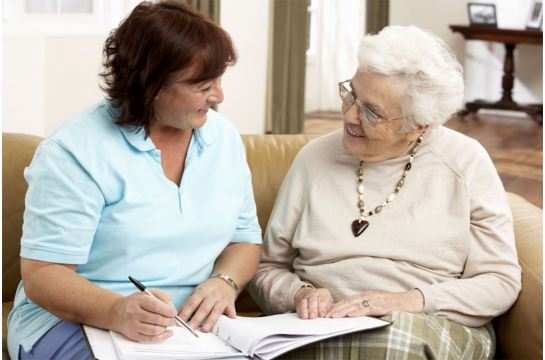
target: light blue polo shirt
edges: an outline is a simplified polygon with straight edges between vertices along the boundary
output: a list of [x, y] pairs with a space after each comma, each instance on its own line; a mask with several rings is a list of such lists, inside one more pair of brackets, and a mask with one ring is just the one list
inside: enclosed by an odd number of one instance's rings
[[[56, 263], [77, 264], [77, 273], [99, 286], [124, 295], [132, 294], [136, 289], [128, 280], [129, 274], [150, 287], [169, 291], [176, 307], [180, 307], [195, 287], [210, 276], [216, 259], [229, 242], [261, 243], [261, 232], [257, 219], [250, 174], [242, 142], [233, 125], [213, 110], [209, 111], [206, 124], [193, 132], [186, 159], [184, 173], [179, 187], [165, 177], [161, 164], [161, 153], [149, 138], [144, 139], [144, 131], [137, 132], [131, 127], [114, 125], [114, 119], [119, 110], [113, 107], [108, 100], [103, 100], [64, 123], [40, 144], [29, 167], [24, 170], [28, 186], [20, 255], [26, 258]], [[18, 345], [29, 351], [37, 340], [60, 320], [26, 298], [22, 281], [15, 296], [15, 306], [8, 319], [8, 338], [10, 357], [18, 358]]]

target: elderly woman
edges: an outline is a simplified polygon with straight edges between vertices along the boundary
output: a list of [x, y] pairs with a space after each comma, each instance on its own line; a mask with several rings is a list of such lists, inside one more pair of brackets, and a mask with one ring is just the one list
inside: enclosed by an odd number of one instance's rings
[[[136, 341], [162, 341], [174, 333], [166, 328], [173, 325], [176, 313], [194, 329], [206, 318], [202, 330], [208, 332], [221, 314], [236, 316], [234, 305], [238, 289], [244, 287], [254, 274], [259, 263], [261, 232], [257, 221], [250, 176], [241, 139], [230, 122], [209, 108], [222, 100], [221, 77], [227, 67], [236, 62], [236, 53], [228, 34], [210, 20], [181, 2], [140, 3], [111, 35], [104, 45], [105, 87], [108, 98], [75, 116], [56, 129], [39, 147], [25, 175], [28, 185], [21, 252], [22, 278], [9, 319], [9, 350], [12, 359], [77, 359], [90, 358], [78, 323], [119, 332]], [[155, 298], [139, 292], [129, 281], [129, 274], [149, 287]]]
[[391, 26], [376, 35], [364, 36], [358, 53], [359, 66], [353, 78], [339, 83], [344, 129], [312, 141], [298, 154], [280, 190], [265, 236], [260, 267], [248, 288], [267, 315], [295, 311], [303, 319], [373, 316], [386, 317], [394, 323], [383, 329], [345, 336], [300, 349], [286, 356], [297, 359], [316, 358], [406, 358], [410, 356], [434, 358], [491, 358], [494, 353], [495, 339], [491, 320], [504, 312], [514, 303], [520, 290], [520, 268], [517, 262], [511, 213], [502, 184], [488, 155], [478, 142], [441, 126], [459, 106], [463, 98], [462, 68], [442, 40], [415, 27]]

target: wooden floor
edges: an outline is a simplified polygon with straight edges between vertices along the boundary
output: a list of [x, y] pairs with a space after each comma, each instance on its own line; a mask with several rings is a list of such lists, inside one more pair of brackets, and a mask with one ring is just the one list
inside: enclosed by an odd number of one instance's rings
[[[538, 207], [543, 208], [543, 127], [537, 124], [528, 118], [515, 117], [503, 115], [480, 114], [464, 119], [455, 117], [446, 123], [445, 126], [460, 132], [479, 141], [485, 147], [492, 159], [507, 191], [520, 195]], [[342, 128], [342, 113], [330, 112], [314, 112], [306, 115], [304, 133], [309, 134], [326, 134]]]

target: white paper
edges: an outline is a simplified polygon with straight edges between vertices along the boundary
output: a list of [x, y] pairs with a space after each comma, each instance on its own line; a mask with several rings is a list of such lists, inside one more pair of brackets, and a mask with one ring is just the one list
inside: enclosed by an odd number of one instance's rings
[[87, 338], [92, 349], [94, 355], [96, 359], [103, 360], [117, 360], [118, 358], [114, 345], [111, 339], [110, 332], [107, 330], [100, 329], [85, 325], [83, 327]]
[[240, 352], [228, 345], [212, 333], [204, 333], [199, 330], [195, 330], [199, 337], [197, 338], [184, 328], [180, 327], [169, 327], [175, 334], [170, 338], [160, 342], [146, 343], [135, 342], [118, 333], [110, 332], [119, 355], [126, 359], [142, 359], [157, 358], [158, 353], [163, 359], [173, 359], [196, 358], [205, 359], [228, 358], [234, 356], [241, 356]]
[[[217, 322], [212, 331], [235, 348], [250, 356], [256, 355], [265, 359], [274, 357], [300, 346], [334, 336], [386, 326], [390, 323], [370, 317], [326, 319], [320, 318], [309, 320], [302, 320], [298, 318], [296, 313], [286, 314], [254, 318], [246, 317], [238, 317], [234, 320], [223, 315]], [[261, 351], [262, 346], [269, 352], [276, 354], [270, 357]]]
[[[184, 328], [178, 327], [168, 328], [174, 332], [174, 336], [162, 342], [150, 343], [138, 343], [114, 332], [110, 332], [111, 336], [107, 340], [104, 336], [107, 331], [92, 328], [85, 326], [86, 333], [96, 357], [101, 360], [120, 358], [129, 360], [144, 359], [247, 359], [248, 357], [270, 359], [289, 351], [307, 344], [328, 338], [354, 332], [383, 327], [390, 323], [374, 318], [367, 317], [353, 318], [300, 320], [295, 313], [255, 318], [239, 317], [232, 319], [222, 315], [210, 333], [204, 333], [198, 329], [198, 339]], [[103, 349], [108, 349], [109, 354], [97, 355]]]

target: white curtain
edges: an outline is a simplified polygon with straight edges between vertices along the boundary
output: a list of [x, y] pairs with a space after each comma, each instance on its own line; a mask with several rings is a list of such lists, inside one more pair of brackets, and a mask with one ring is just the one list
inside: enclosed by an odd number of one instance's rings
[[357, 56], [359, 43], [364, 33], [365, 5], [365, 0], [322, 0], [322, 7], [319, 13], [321, 25], [320, 38], [321, 45], [319, 54], [320, 58], [319, 80], [319, 111], [340, 111], [341, 101], [338, 95], [338, 82], [351, 78], [355, 74], [358, 65]]

